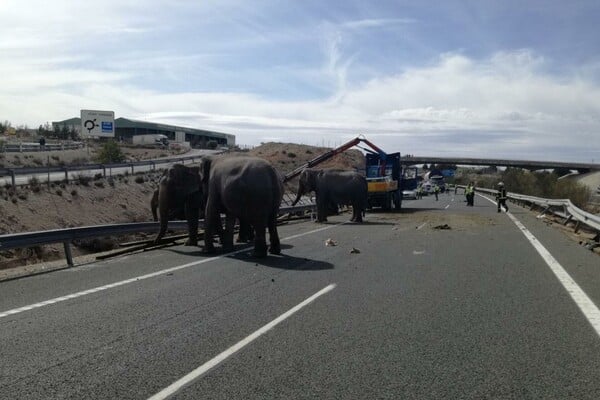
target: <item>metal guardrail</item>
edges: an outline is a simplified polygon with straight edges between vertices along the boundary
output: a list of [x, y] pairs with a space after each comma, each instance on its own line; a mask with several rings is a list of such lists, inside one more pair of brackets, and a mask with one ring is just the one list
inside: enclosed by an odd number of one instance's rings
[[[565, 224], [574, 219], [578, 223], [575, 229], [576, 232], [579, 227], [578, 225], [582, 223], [600, 233], [600, 215], [595, 215], [580, 209], [573, 204], [569, 199], [548, 199], [508, 192], [507, 197], [514, 201], [530, 204], [532, 206], [538, 206], [545, 209], [542, 213], [551, 212], [566, 219]], [[485, 193], [496, 196], [497, 190], [481, 188], [476, 188], [476, 191]], [[562, 208], [562, 212], [557, 211], [555, 208]], [[465, 187], [459, 184], [459, 187], [463, 188]]]
[[[35, 246], [57, 243], [63, 243], [68, 266], [74, 266], [70, 246], [74, 240], [134, 233], [149, 232], [153, 232], [157, 233], [159, 229], [159, 222], [143, 222], [141, 223], [135, 223], [113, 224], [61, 229], [45, 231], [31, 232], [4, 235], [0, 235], [0, 251], [18, 248], [25, 248]], [[311, 203], [303, 205], [291, 207], [280, 207], [279, 211], [279, 215], [301, 212], [314, 209], [315, 205]], [[187, 221], [169, 221], [168, 225], [168, 229], [177, 230], [182, 230], [187, 229]], [[199, 220], [199, 228], [203, 227], [205, 221]]]
[[19, 142], [15, 143], [11, 142], [4, 142], [0, 147], [2, 152], [28, 152], [57, 151], [74, 149], [78, 149], [83, 147], [83, 143], [49, 143], [44, 145], [34, 142]]
[[144, 166], [153, 166], [153, 170], [158, 165], [162, 164], [181, 163], [188, 161], [195, 162], [193, 161], [198, 160], [203, 156], [196, 155], [194, 156], [188, 156], [173, 158], [168, 158], [142, 161], [108, 164], [90, 164], [67, 166], [33, 167], [11, 168], [0, 168], [0, 177], [5, 176], [10, 176], [12, 186], [16, 186], [16, 176], [31, 175], [39, 175], [51, 173], [64, 172], [65, 176], [65, 180], [68, 180], [68, 175], [70, 172], [85, 171], [103, 171], [103, 174], [106, 178], [106, 169], [110, 170], [113, 168], [130, 168], [133, 175], [135, 167]]

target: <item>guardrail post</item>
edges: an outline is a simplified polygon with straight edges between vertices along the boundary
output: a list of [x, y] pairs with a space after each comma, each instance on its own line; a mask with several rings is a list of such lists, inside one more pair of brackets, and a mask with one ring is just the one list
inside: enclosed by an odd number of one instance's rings
[[65, 241], [64, 243], [63, 241], [65, 254], [67, 260], [67, 264], [69, 267], [73, 267], [74, 266], [71, 249], [70, 245], [70, 241]]
[[65, 183], [68, 183], [68, 170], [65, 166], [64, 170], [65, 174]]
[[16, 185], [15, 175], [15, 171], [11, 169], [12, 170], [9, 170], [11, 177], [11, 183], [14, 188]]
[[134, 173], [134, 165], [132, 162], [131, 167], [131, 172], [133, 176]]
[[103, 177], [106, 178], [106, 168], [103, 164], [102, 166], [103, 172]]
[[563, 223], [564, 227], [565, 226], [571, 221], [572, 217], [572, 215], [568, 215], [568, 216]]
[[154, 170], [156, 170], [156, 165], [154, 161], [150, 161], [152, 166], [152, 170], [156, 171]]

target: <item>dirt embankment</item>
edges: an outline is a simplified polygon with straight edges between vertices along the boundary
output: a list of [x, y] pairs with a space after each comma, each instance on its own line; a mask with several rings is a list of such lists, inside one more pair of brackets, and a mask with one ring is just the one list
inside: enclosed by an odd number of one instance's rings
[[[149, 205], [150, 199], [162, 172], [156, 172], [132, 175], [119, 175], [106, 178], [99, 176], [90, 180], [80, 178], [66, 183], [42, 183], [13, 188], [0, 186], [0, 234], [5, 234], [117, 223], [152, 221], [152, 216]], [[257, 156], [268, 159], [283, 175], [330, 149], [293, 144], [277, 143], [266, 143], [247, 152], [229, 154], [232, 155], [241, 154]], [[31, 249], [21, 249], [0, 251], [0, 269], [40, 262], [64, 257], [61, 244], [47, 246], [41, 246]], [[364, 167], [364, 156], [356, 149], [336, 156], [318, 167], [353, 169], [360, 169]], [[115, 238], [104, 240], [100, 239], [80, 241], [73, 246], [74, 256], [119, 246]], [[164, 150], [150, 149], [131, 149], [122, 149], [129, 159], [142, 159], [153, 158], [167, 155]], [[50, 155], [67, 163], [87, 158], [87, 149], [54, 152]], [[12, 155], [8, 157], [20, 156], [21, 166], [37, 166], [35, 160], [42, 157], [39, 153]], [[295, 183], [290, 183], [287, 190], [295, 190]], [[151, 236], [140, 234], [136, 238]]]

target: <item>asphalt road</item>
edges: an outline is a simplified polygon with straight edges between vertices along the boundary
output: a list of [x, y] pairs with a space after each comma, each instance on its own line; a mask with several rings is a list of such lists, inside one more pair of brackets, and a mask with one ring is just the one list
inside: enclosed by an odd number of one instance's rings
[[[550, 266], [507, 213], [497, 213], [494, 205], [478, 196], [474, 207], [466, 207], [462, 197], [442, 195], [437, 203], [432, 197], [404, 202], [403, 213], [368, 213], [364, 224], [343, 223], [349, 215], [332, 216], [329, 223], [292, 222], [279, 228], [284, 254], [256, 261], [242, 245], [234, 255], [201, 256], [198, 248], [173, 247], [41, 275], [0, 283], [0, 399], [134, 399], [163, 398], [169, 393], [175, 399], [308, 399], [513, 398], [598, 399], [600, 392], [600, 320], [594, 322], [600, 300], [600, 259], [527, 211], [511, 205], [511, 214], [554, 258]], [[587, 304], [571, 283], [558, 280], [555, 263], [563, 267], [592, 305]], [[329, 238], [338, 245], [325, 246]], [[447, 224], [451, 229], [434, 229]]]

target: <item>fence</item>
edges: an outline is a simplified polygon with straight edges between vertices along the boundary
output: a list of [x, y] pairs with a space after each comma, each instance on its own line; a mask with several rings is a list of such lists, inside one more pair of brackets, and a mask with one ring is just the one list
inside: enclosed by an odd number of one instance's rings
[[14, 143], [8, 142], [3, 142], [1, 147], [1, 151], [6, 152], [31, 152], [52, 151], [69, 150], [83, 148], [84, 144], [80, 142], [60, 143], [53, 143], [42, 145], [38, 143], [34, 142], [18, 142]]
[[[160, 222], [143, 222], [141, 223], [135, 223], [113, 224], [61, 229], [45, 231], [20, 233], [16, 234], [0, 235], [0, 251], [18, 248], [25, 248], [36, 246], [58, 243], [63, 243], [66, 258], [68, 266], [74, 266], [70, 244], [76, 239], [83, 239], [147, 232], [158, 232]], [[315, 209], [315, 205], [311, 203], [292, 207], [281, 207], [279, 210], [279, 215], [291, 214]], [[183, 230], [187, 229], [187, 221], [169, 221], [168, 225], [168, 229], [175, 230]], [[199, 220], [199, 228], [203, 228], [205, 221]]]
[[[563, 225], [575, 220], [575, 232], [577, 232], [582, 224], [587, 226], [596, 232], [596, 241], [600, 241], [600, 215], [594, 215], [578, 208], [568, 199], [549, 199], [541, 198], [508, 192], [509, 199], [522, 205], [528, 205], [532, 210], [535, 206], [542, 208], [542, 215], [549, 212], [564, 219]], [[476, 188], [477, 191], [496, 196], [497, 190], [481, 188]]]

